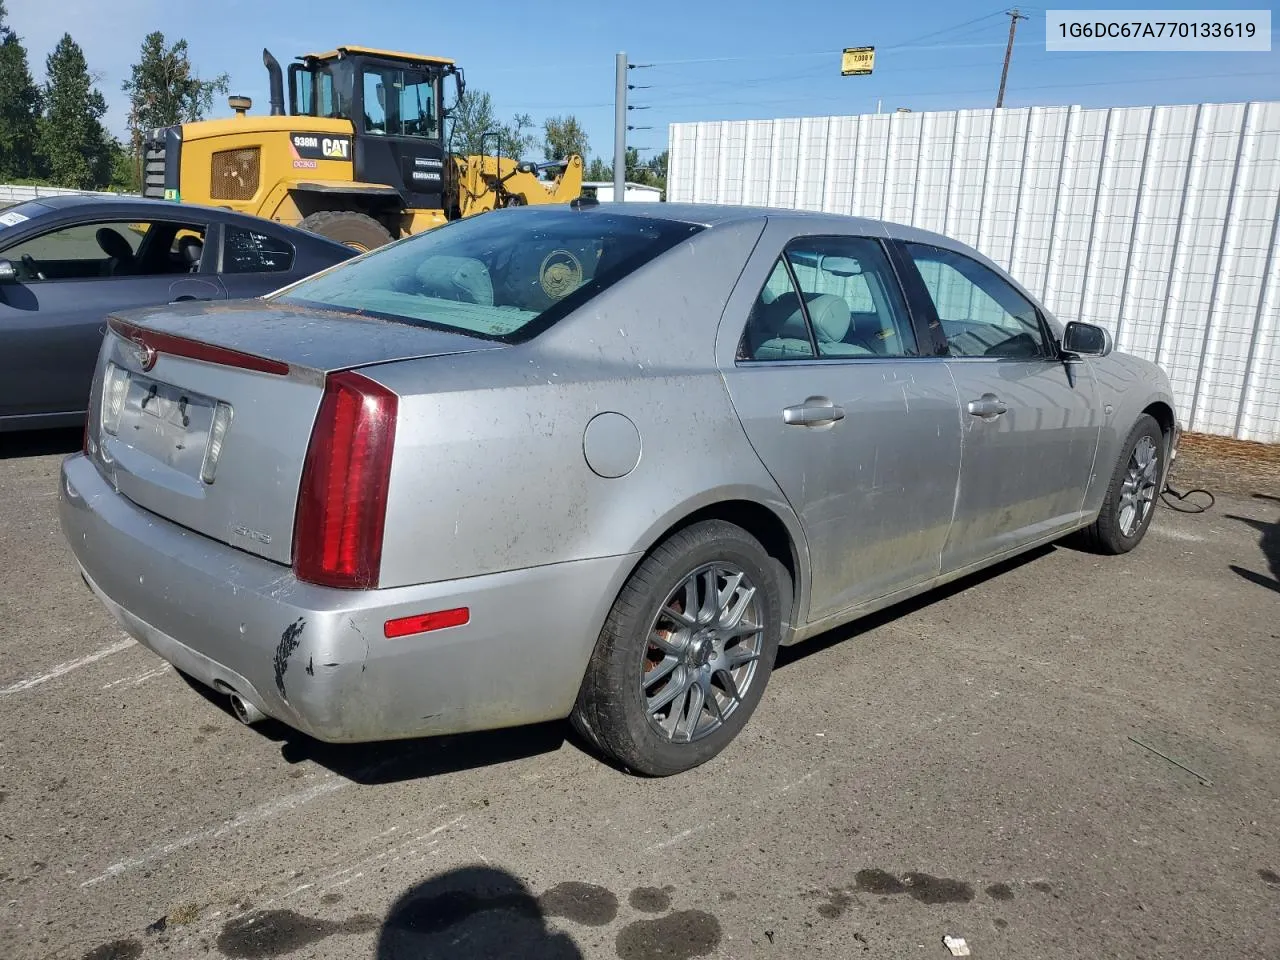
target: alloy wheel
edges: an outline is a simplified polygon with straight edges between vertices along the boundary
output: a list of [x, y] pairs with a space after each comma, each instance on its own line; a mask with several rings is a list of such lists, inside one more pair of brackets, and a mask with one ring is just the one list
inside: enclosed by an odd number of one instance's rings
[[1118, 517], [1120, 531], [1126, 537], [1131, 537], [1140, 529], [1152, 508], [1157, 490], [1159, 474], [1159, 453], [1154, 440], [1149, 436], [1142, 436], [1131, 454], [1121, 486]]
[[667, 597], [650, 626], [642, 662], [641, 691], [650, 725], [667, 741], [688, 744], [717, 730], [739, 707], [755, 679], [765, 636], [757, 590], [744, 571], [732, 564], [719, 562], [703, 565], [686, 576]]

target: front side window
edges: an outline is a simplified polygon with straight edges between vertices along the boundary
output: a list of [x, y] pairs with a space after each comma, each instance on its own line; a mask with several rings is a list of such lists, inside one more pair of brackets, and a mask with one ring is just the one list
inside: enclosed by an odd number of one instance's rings
[[524, 341], [591, 299], [600, 292], [703, 228], [655, 218], [546, 209], [496, 212], [460, 220], [396, 242], [294, 285], [280, 295], [283, 301], [363, 313], [403, 323], [465, 333], [506, 342]]
[[21, 282], [161, 275], [191, 272], [194, 264], [197, 269], [206, 226], [197, 224], [163, 222], [113, 221], [76, 224], [57, 229], [6, 248], [1, 255], [14, 264]]
[[1045, 357], [1048, 353], [1036, 308], [1005, 280], [985, 266], [959, 253], [931, 244], [905, 243], [932, 300], [952, 356], [1033, 359]]
[[802, 238], [789, 244], [759, 295], [748, 320], [739, 354], [743, 359], [792, 359], [810, 357], [834, 358], [915, 356], [917, 352], [915, 334], [894, 273], [882, 246], [874, 239], [853, 237]]
[[426, 71], [388, 67], [363, 70], [364, 120], [364, 132], [368, 134], [438, 138], [439, 132], [434, 76]]
[[227, 224], [223, 230], [223, 250], [222, 272], [228, 274], [275, 272], [287, 271], [293, 266], [294, 250], [291, 244], [266, 234], [239, 226]]

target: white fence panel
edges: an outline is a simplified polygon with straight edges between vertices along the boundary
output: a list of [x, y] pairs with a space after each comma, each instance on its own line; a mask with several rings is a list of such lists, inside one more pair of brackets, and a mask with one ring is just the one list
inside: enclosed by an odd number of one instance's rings
[[941, 232], [973, 245], [1013, 273], [1060, 317], [1092, 320], [1110, 328], [1120, 348], [1158, 362], [1168, 371], [1185, 425], [1192, 430], [1273, 442], [1280, 438], [1280, 101], [1098, 109], [1051, 107], [678, 124], [671, 125], [669, 199], [795, 207], [883, 218]]
[[15, 185], [0, 184], [0, 205], [11, 205], [43, 197], [62, 195], [95, 195], [112, 196], [117, 194], [95, 191], [85, 191], [73, 189], [43, 186]]

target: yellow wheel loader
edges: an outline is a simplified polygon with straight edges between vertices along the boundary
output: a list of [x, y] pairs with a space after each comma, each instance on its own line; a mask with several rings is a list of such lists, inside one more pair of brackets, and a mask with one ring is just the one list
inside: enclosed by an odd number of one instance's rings
[[[499, 154], [462, 156], [449, 153], [443, 134], [447, 113], [443, 100], [445, 78], [452, 77], [458, 99], [465, 91], [463, 71], [452, 60], [346, 45], [330, 52], [301, 56], [289, 68], [288, 112], [285, 107], [284, 77], [279, 62], [265, 49], [262, 57], [270, 79], [270, 115], [250, 115], [251, 101], [240, 96], [228, 99], [236, 116], [152, 130], [144, 145], [144, 195], [228, 208], [302, 227], [363, 251], [458, 218], [505, 206], [571, 202], [581, 193], [582, 158], [574, 155], [550, 164], [533, 164]], [[541, 179], [542, 171], [559, 170], [554, 180]]]

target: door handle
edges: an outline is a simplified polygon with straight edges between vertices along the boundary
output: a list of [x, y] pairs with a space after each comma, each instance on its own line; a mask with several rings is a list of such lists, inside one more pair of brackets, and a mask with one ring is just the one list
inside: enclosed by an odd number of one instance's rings
[[213, 299], [208, 297], [200, 297], [189, 295], [182, 295], [169, 302], [173, 304], [196, 301], [207, 301]]
[[985, 419], [994, 419], [1007, 412], [1007, 405], [992, 393], [984, 393], [980, 399], [967, 401], [967, 413]]
[[803, 403], [787, 407], [783, 411], [784, 422], [789, 425], [820, 426], [829, 425], [843, 419], [845, 415], [844, 409], [825, 397], [815, 396], [806, 399]]

